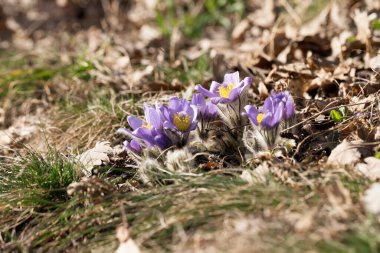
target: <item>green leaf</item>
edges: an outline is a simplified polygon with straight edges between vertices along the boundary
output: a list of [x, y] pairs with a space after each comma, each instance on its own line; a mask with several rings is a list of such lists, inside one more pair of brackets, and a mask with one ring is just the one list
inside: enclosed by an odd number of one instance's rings
[[376, 152], [375, 157], [376, 158], [380, 159], [380, 152]]
[[380, 20], [373, 20], [372, 23], [372, 28], [376, 30], [380, 30]]
[[347, 40], [347, 43], [352, 43], [356, 41], [357, 40], [355, 36], [350, 36], [352, 37], [347, 38], [346, 42]]
[[336, 123], [342, 122], [344, 119], [344, 118], [339, 111], [335, 110], [331, 110], [330, 112], [330, 116], [331, 120], [332, 120]]

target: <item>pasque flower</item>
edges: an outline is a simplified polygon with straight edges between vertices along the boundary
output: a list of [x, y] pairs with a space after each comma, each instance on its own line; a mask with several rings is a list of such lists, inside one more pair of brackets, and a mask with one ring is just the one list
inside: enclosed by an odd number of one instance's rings
[[250, 105], [245, 106], [244, 108], [248, 117], [253, 124], [253, 132], [252, 137], [257, 140], [254, 143], [258, 144], [266, 149], [272, 149], [276, 143], [279, 136], [280, 129], [280, 123], [288, 119], [294, 115], [294, 102], [292, 97], [287, 91], [278, 93], [272, 92], [270, 96], [264, 101], [264, 105], [260, 108]]
[[197, 118], [198, 110], [196, 106], [192, 105], [189, 101], [185, 99], [181, 99], [177, 97], [172, 97], [169, 101], [168, 105], [161, 105], [159, 109], [163, 120], [163, 127], [165, 135], [170, 139], [171, 143], [179, 147], [184, 146], [187, 142], [188, 137], [190, 132], [196, 128], [197, 124]]
[[252, 78], [247, 77], [240, 81], [239, 72], [238, 71], [231, 73], [225, 74], [223, 82], [221, 84], [215, 81], [211, 82], [210, 90], [205, 89], [200, 84], [195, 87], [196, 90], [205, 96], [211, 98], [211, 101], [215, 104], [221, 103], [224, 104], [233, 102], [237, 100], [246, 87], [252, 83]]
[[216, 105], [209, 101], [206, 102], [206, 101], [203, 95], [199, 93], [193, 95], [191, 103], [192, 105], [196, 106], [196, 107], [198, 111], [198, 129], [199, 135], [203, 140], [203, 138], [207, 138], [208, 134], [208, 127], [211, 121], [212, 121], [216, 118], [218, 113], [218, 109]]
[[278, 93], [272, 92], [270, 96], [264, 101], [264, 106], [257, 109], [255, 106], [250, 105], [244, 106], [245, 110], [248, 117], [254, 125], [269, 129], [277, 127], [282, 121], [288, 119], [294, 115], [294, 102], [292, 96], [286, 91], [284, 92], [280, 92]]
[[215, 119], [217, 115], [218, 110], [217, 106], [209, 101], [206, 102], [206, 101], [203, 95], [199, 93], [192, 95], [192, 99], [191, 104], [197, 107], [198, 113], [198, 120], [207, 121], [209, 121]]
[[141, 153], [143, 146], [150, 147], [156, 146], [161, 149], [165, 149], [171, 146], [172, 144], [169, 138], [165, 134], [163, 130], [163, 119], [158, 108], [145, 104], [144, 105], [144, 119], [140, 119], [134, 116], [128, 116], [127, 120], [132, 131], [128, 129], [124, 128], [119, 129], [118, 132], [126, 134], [132, 138], [131, 142], [126, 141], [124, 144], [126, 148], [136, 153]]

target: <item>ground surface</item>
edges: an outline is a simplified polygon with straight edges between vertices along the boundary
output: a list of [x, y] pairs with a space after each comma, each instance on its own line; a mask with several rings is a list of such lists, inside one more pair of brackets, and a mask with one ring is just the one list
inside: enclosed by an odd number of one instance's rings
[[[119, 244], [116, 234], [116, 227], [129, 225], [131, 236], [143, 252], [380, 252], [379, 208], [371, 209], [368, 203], [377, 204], [378, 198], [366, 200], [366, 190], [379, 179], [380, 109], [380, 4], [376, 1], [233, 1], [226, 0], [184, 1], [100, 1], [96, 4], [83, 1], [14, 1], [2, 0], [0, 8], [0, 252], [114, 252]], [[287, 89], [295, 99], [296, 115], [294, 123], [282, 132], [282, 137], [296, 142], [295, 146], [286, 152], [249, 157], [240, 162], [216, 153], [205, 155], [206, 159], [194, 160], [187, 172], [171, 170], [142, 172], [131, 156], [120, 147], [125, 137], [115, 133], [121, 127], [127, 127], [126, 116], [142, 114], [142, 103], [166, 102], [173, 95], [190, 98], [196, 83], [208, 87], [212, 80], [222, 81], [224, 73], [237, 71], [254, 79], [249, 91], [250, 102], [260, 105], [272, 89]], [[84, 165], [79, 155], [92, 149], [97, 143], [102, 155]]]

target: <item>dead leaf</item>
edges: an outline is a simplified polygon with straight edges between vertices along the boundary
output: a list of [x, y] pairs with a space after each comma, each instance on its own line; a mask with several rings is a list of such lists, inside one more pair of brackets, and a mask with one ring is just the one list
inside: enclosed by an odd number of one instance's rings
[[362, 199], [364, 206], [366, 210], [367, 211], [371, 213], [379, 215], [380, 213], [380, 197], [379, 199], [380, 193], [380, 183], [373, 183], [370, 188], [366, 190]]
[[232, 39], [236, 42], [240, 41], [244, 35], [244, 34], [248, 29], [250, 25], [249, 20], [245, 19], [238, 24], [237, 24], [232, 32]]
[[105, 141], [101, 142], [96, 143], [95, 147], [91, 149], [86, 151], [80, 155], [78, 157], [79, 161], [83, 164], [85, 170], [83, 171], [87, 177], [88, 176], [91, 175], [91, 172], [94, 167], [97, 166], [101, 165], [105, 163], [108, 163], [110, 160], [108, 155], [109, 155], [113, 154], [113, 150], [109, 142]]
[[12, 144], [30, 139], [37, 131], [38, 129], [38, 124], [40, 124], [40, 120], [36, 117], [30, 117], [23, 116], [25, 117], [18, 117], [9, 128], [4, 130], [0, 130], [0, 146], [7, 146]]
[[380, 126], [379, 124], [376, 128], [376, 130], [374, 138], [375, 141], [379, 141], [380, 139]]
[[116, 233], [117, 237], [120, 243], [120, 244], [117, 250], [116, 249], [116, 253], [141, 253], [140, 249], [138, 247], [134, 241], [130, 237], [130, 233], [127, 225], [121, 225], [117, 228]]
[[330, 5], [323, 10], [321, 11], [319, 15], [310, 22], [309, 22], [302, 26], [298, 34], [299, 36], [304, 37], [308, 36], [312, 36], [316, 35], [320, 33], [322, 29], [321, 28], [326, 24], [328, 15], [330, 11]]
[[274, 0], [268, 0], [266, 1], [258, 1], [260, 2], [257, 2], [261, 4], [261, 8], [257, 8], [255, 12], [249, 15], [248, 19], [256, 26], [265, 27], [270, 27], [274, 22], [276, 17], [274, 11]]
[[356, 169], [365, 176], [373, 180], [375, 180], [380, 179], [380, 159], [373, 157], [368, 157], [364, 159], [364, 162], [366, 163], [360, 163], [356, 165]]
[[362, 12], [358, 9], [356, 9], [353, 15], [353, 19], [357, 29], [357, 32], [356, 39], [364, 43], [366, 43], [368, 38], [371, 36], [370, 23], [370, 22], [376, 18], [376, 13], [373, 13], [369, 15], [368, 14], [367, 10]]
[[346, 165], [353, 164], [359, 161], [361, 155], [359, 151], [356, 146], [346, 140], [343, 140], [343, 142], [334, 148], [328, 158], [327, 163], [331, 164], [335, 164]]

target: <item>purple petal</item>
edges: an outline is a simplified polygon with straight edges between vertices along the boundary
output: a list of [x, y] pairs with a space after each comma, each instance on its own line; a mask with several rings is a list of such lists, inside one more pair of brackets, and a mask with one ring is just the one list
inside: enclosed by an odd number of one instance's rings
[[142, 139], [142, 140], [152, 144], [153, 142], [153, 138], [150, 130], [146, 128], [139, 128], [134, 131], [133, 132], [134, 135], [138, 138]]
[[165, 121], [163, 125], [163, 127], [167, 129], [176, 130], [176, 128], [172, 122], [170, 121]]
[[192, 114], [188, 114], [191, 116], [192, 122], [196, 122], [197, 120], [198, 114], [199, 112], [197, 107], [193, 105], [190, 106], [192, 112], [190, 113]]
[[231, 73], [225, 74], [223, 84], [227, 84], [228, 85], [232, 84], [235, 85], [239, 84], [240, 80], [239, 76], [239, 72], [237, 71], [233, 73]]
[[228, 99], [232, 102], [238, 99], [239, 96], [241, 91], [237, 88], [233, 88], [235, 89], [232, 89], [229, 95]]
[[134, 130], [142, 126], [143, 122], [142, 120], [134, 116], [129, 116], [128, 115], [127, 120], [131, 128]]
[[292, 96], [289, 95], [289, 96], [286, 102], [285, 107], [285, 119], [287, 119], [294, 115], [295, 112], [294, 103]]
[[210, 86], [210, 92], [216, 95], [217, 96], [219, 96], [219, 88], [221, 85], [220, 83], [213, 81], [212, 82]]
[[168, 107], [169, 109], [177, 112], [178, 111], [179, 111], [182, 106], [182, 100], [177, 97], [173, 97], [169, 99]]
[[284, 108], [283, 102], [276, 107], [274, 114], [271, 112], [265, 113], [264, 115], [261, 123], [263, 127], [270, 128], [276, 127], [276, 126], [280, 124], [280, 122], [283, 120]]
[[172, 145], [169, 138], [165, 135], [164, 134], [160, 134], [154, 137], [155, 142], [160, 149], [165, 149], [171, 146]]
[[203, 118], [208, 118], [212, 119], [216, 117], [218, 109], [216, 105], [210, 102], [207, 102], [206, 109], [204, 112]]
[[275, 108], [275, 113], [273, 117], [275, 122], [276, 122], [280, 123], [283, 119], [284, 111], [284, 105], [282, 102], [281, 105], [280, 103], [276, 109]]
[[274, 113], [274, 107], [275, 107], [273, 98], [270, 96], [266, 98], [264, 102], [263, 109], [262, 108], [263, 113], [269, 112]]
[[272, 128], [274, 124], [273, 121], [273, 114], [270, 112], [266, 112], [268, 113], [265, 113], [263, 117], [261, 122], [261, 126], [265, 128]]
[[204, 96], [202, 94], [198, 93], [194, 94], [193, 93], [191, 104], [196, 106], [202, 108], [206, 106], [206, 102]]
[[190, 117], [192, 120], [195, 114], [196, 117], [196, 110], [197, 112], [196, 106], [192, 105], [189, 107], [188, 107], [186, 111], [185, 111], [188, 116], [190, 116]]
[[192, 99], [191, 104], [197, 107], [198, 113], [199, 114], [204, 114], [207, 109], [207, 105], [203, 95], [199, 93], [195, 94], [194, 93]]
[[142, 152], [142, 147], [138, 141], [134, 139], [133, 138], [130, 142], [126, 141], [123, 143], [126, 147], [129, 150], [137, 154], [141, 154]]
[[214, 104], [223, 103], [223, 104], [231, 102], [230, 100], [225, 98], [219, 97], [213, 97], [212, 99], [211, 97], [211, 102]]
[[161, 128], [162, 123], [161, 121], [161, 117], [159, 113], [153, 108], [149, 108], [148, 112], [149, 118], [149, 122], [151, 126], [152, 127], [157, 128]]
[[170, 117], [170, 113], [168, 107], [164, 105], [160, 105], [162, 106], [159, 106], [159, 110], [163, 119], [166, 120], [168, 120]]
[[197, 125], [197, 122], [195, 121], [193, 122], [192, 122], [190, 126], [188, 131], [192, 131], [196, 129]]
[[244, 108], [248, 117], [255, 125], [259, 125], [258, 120], [257, 122], [257, 117], [260, 112], [259, 111], [255, 106], [250, 105], [246, 105]]
[[238, 88], [242, 90], [248, 86], [252, 84], [252, 80], [254, 80], [250, 77], [245, 77], [239, 84], [236, 88]]
[[197, 91], [205, 96], [210, 98], [218, 96], [219, 95], [215, 94], [204, 88], [200, 85], [196, 85], [195, 88]]

